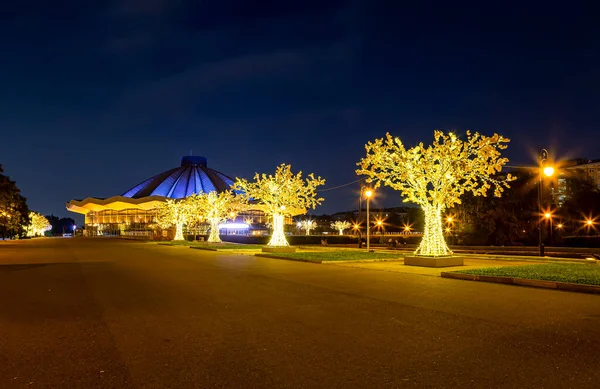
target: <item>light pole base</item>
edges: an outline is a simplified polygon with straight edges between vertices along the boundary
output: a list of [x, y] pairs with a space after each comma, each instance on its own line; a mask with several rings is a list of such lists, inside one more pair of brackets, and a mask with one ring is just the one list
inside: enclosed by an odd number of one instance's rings
[[464, 262], [463, 257], [455, 256], [434, 257], [432, 256], [404, 256], [404, 265], [412, 266], [431, 267], [444, 267], [463, 266]]

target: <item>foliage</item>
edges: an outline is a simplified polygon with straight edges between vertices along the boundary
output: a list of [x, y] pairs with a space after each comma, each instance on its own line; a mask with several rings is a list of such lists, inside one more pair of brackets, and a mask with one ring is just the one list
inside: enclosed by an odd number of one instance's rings
[[191, 204], [191, 202], [186, 199], [168, 199], [156, 207], [157, 214], [156, 217], [156, 222], [160, 228], [166, 229], [176, 226], [176, 234], [174, 240], [183, 240], [183, 226], [194, 216], [194, 210]]
[[564, 221], [564, 234], [578, 235], [597, 234], [598, 232], [597, 228], [584, 226], [584, 220], [588, 218], [594, 219], [600, 215], [600, 190], [586, 177], [577, 176], [565, 176], [565, 192], [566, 198], [555, 217]]
[[234, 188], [242, 192], [245, 198], [258, 201], [258, 206], [264, 210], [267, 214], [280, 214], [286, 216], [293, 216], [303, 214], [309, 209], [313, 209], [323, 201], [323, 198], [318, 198], [316, 192], [317, 186], [324, 185], [325, 180], [320, 177], [315, 178], [311, 172], [306, 179], [302, 179], [302, 171], [294, 175], [291, 170], [291, 165], [282, 164], [278, 166], [274, 175], [260, 174], [256, 173], [254, 177], [254, 182], [250, 182], [244, 179], [238, 178], [235, 183]]
[[30, 223], [27, 228], [27, 236], [34, 236], [43, 235], [47, 231], [51, 230], [52, 226], [47, 218], [38, 213], [34, 212], [30, 212], [29, 215]]
[[520, 171], [513, 174], [515, 179], [510, 186], [500, 198], [484, 198], [475, 196], [470, 193], [464, 195], [460, 205], [456, 206], [452, 214], [455, 220], [453, 229], [456, 233], [457, 243], [491, 245], [508, 245], [524, 243], [536, 244], [538, 239], [537, 226], [539, 212], [537, 186], [537, 175], [524, 171]]
[[29, 223], [29, 210], [25, 198], [21, 195], [20, 191], [15, 182], [3, 174], [2, 164], [0, 167], [0, 236], [11, 238], [17, 236], [24, 236], [25, 232], [25, 228]]
[[256, 173], [252, 182], [239, 178], [235, 181], [234, 189], [240, 191], [248, 201], [252, 200], [257, 202], [257, 207], [273, 217], [273, 234], [269, 246], [289, 246], [284, 233], [284, 218], [307, 213], [307, 209], [313, 209], [324, 200], [317, 197], [316, 188], [326, 182], [320, 177], [315, 178], [311, 172], [306, 179], [302, 179], [302, 172], [293, 175], [290, 165], [282, 164], [276, 170], [274, 175], [260, 174]]
[[367, 155], [358, 164], [357, 174], [367, 175], [369, 182], [375, 182], [375, 188], [383, 184], [401, 192], [405, 202], [413, 202], [421, 206], [425, 214], [425, 227], [423, 239], [416, 253], [423, 255], [446, 255], [451, 253], [443, 238], [441, 214], [445, 209], [461, 203], [461, 196], [467, 191], [476, 196], [486, 196], [488, 190], [493, 189], [494, 195], [499, 197], [512, 179], [510, 174], [501, 179], [497, 175], [509, 159], [501, 157], [500, 150], [506, 149], [509, 139], [497, 134], [489, 137], [467, 131], [467, 140], [461, 140], [453, 133], [446, 133], [435, 131], [432, 145], [425, 147], [422, 143], [407, 150], [399, 137], [393, 137], [388, 133], [385, 138], [378, 139], [365, 145]]
[[330, 227], [333, 229], [334, 229], [338, 230], [339, 234], [339, 235], [343, 235], [343, 231], [350, 228], [351, 226], [350, 222], [346, 221], [341, 221], [339, 220], [332, 223], [331, 223]]
[[53, 235], [60, 235], [66, 232], [72, 232], [75, 224], [75, 220], [71, 218], [60, 218], [56, 216], [52, 215], [46, 216], [52, 227], [51, 231]]
[[221, 242], [218, 225], [229, 218], [233, 218], [238, 213], [246, 208], [247, 202], [243, 196], [236, 196], [232, 191], [225, 191], [218, 193], [214, 190], [206, 194], [202, 194], [191, 196], [186, 200], [188, 202], [193, 214], [193, 219], [198, 220], [207, 220], [210, 224], [210, 235], [207, 241], [212, 243]]

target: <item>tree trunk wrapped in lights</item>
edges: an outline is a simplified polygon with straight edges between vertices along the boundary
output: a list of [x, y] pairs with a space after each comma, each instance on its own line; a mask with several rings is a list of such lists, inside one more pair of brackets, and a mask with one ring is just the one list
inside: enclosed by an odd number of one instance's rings
[[193, 209], [188, 199], [168, 199], [156, 207], [157, 211], [156, 222], [161, 228], [166, 229], [175, 226], [176, 231], [174, 240], [184, 240], [183, 231], [183, 226], [188, 223], [193, 214]]
[[237, 196], [230, 191], [218, 192], [212, 191], [207, 194], [200, 194], [189, 197], [190, 204], [195, 213], [195, 218], [205, 218], [210, 223], [210, 233], [208, 239], [208, 243], [217, 243], [221, 242], [219, 234], [219, 224], [224, 221], [233, 214], [234, 215], [246, 208], [246, 202], [244, 196]]
[[351, 227], [351, 224], [347, 221], [339, 221], [339, 220], [332, 223], [331, 223], [330, 227], [339, 231], [339, 235], [343, 235], [343, 231]]
[[425, 214], [425, 224], [423, 238], [415, 254], [426, 256], [444, 256], [452, 254], [445, 241], [443, 234], [442, 212], [460, 202], [461, 195], [466, 192], [471, 192], [476, 196], [486, 196], [488, 189], [493, 188], [495, 196], [499, 197], [512, 178], [510, 174], [504, 177], [497, 177], [509, 159], [501, 157], [500, 150], [504, 150], [510, 140], [497, 134], [489, 137], [467, 131], [467, 140], [461, 140], [453, 133], [445, 133], [435, 130], [433, 144], [426, 148], [422, 143], [407, 150], [399, 138], [386, 133], [386, 138], [377, 139], [365, 145], [367, 155], [358, 164], [357, 174], [367, 175], [369, 182], [375, 182], [376, 187], [383, 184], [401, 192], [405, 202], [413, 202], [421, 206]]
[[273, 221], [272, 226], [273, 224], [273, 232], [270, 240], [267, 246], [277, 246], [275, 247], [290, 246], [286, 239], [284, 230], [285, 222], [285, 215], [280, 213], [272, 214]]
[[310, 235], [310, 231], [316, 227], [316, 223], [314, 220], [310, 220], [306, 219], [306, 220], [299, 221], [297, 224], [297, 227], [302, 230], [305, 230], [305, 235]]
[[233, 188], [242, 192], [244, 197], [258, 202], [257, 206], [273, 218], [273, 233], [268, 245], [281, 247], [289, 245], [285, 236], [284, 228], [285, 218], [305, 214], [309, 208], [313, 209], [322, 202], [323, 198], [317, 198], [316, 187], [324, 184], [325, 180], [320, 177], [315, 178], [311, 172], [306, 179], [302, 179], [302, 172], [293, 175], [290, 165], [282, 164], [276, 169], [275, 175], [255, 174], [253, 182], [238, 178]]

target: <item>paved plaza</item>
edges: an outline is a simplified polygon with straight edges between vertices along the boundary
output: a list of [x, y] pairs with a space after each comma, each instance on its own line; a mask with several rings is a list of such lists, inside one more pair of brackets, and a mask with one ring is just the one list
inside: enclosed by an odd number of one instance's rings
[[600, 296], [514, 286], [452, 280], [411, 270], [399, 272], [398, 264], [322, 265], [109, 239], [55, 238], [0, 242], [0, 388], [447, 388], [462, 387], [485, 388], [597, 388], [600, 381]]

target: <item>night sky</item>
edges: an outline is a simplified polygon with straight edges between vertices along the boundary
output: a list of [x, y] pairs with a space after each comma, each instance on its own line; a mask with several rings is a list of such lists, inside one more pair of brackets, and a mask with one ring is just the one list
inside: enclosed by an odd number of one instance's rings
[[[293, 169], [323, 175], [329, 187], [355, 181], [355, 163], [364, 155], [364, 143], [388, 132], [402, 137], [407, 144], [431, 140], [433, 129], [455, 130], [459, 135], [469, 128], [488, 134], [499, 132], [513, 139], [507, 154], [513, 164], [534, 164], [531, 152], [539, 143], [561, 157], [600, 158], [600, 34], [597, 9], [577, 7], [577, 2], [562, 3], [570, 8], [503, 3], [503, 9], [477, 1], [476, 6], [457, 6], [455, 2], [430, 2], [305, 0], [259, 1], [224, 0], [190, 1], [162, 0], [64, 1], [24, 0], [3, 4], [0, 14], [0, 163], [25, 194], [31, 209], [46, 214], [71, 215], [63, 206], [68, 200], [117, 195], [150, 176], [180, 165], [180, 158], [190, 152], [208, 157], [209, 166], [231, 176], [251, 177], [256, 172], [271, 172], [282, 162], [291, 163]], [[323, 193], [327, 199], [317, 213], [342, 211], [356, 206], [356, 185]], [[380, 204], [396, 205], [401, 202], [398, 194], [388, 193]]]

